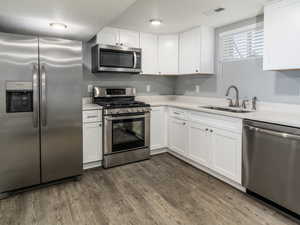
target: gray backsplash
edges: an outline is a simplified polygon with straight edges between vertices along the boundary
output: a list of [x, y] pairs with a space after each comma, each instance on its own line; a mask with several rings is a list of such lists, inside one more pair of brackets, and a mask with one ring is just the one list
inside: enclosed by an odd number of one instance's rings
[[[122, 73], [97, 73], [95, 74], [91, 72], [91, 53], [90, 48], [93, 43], [84, 43], [83, 52], [83, 62], [84, 60], [83, 71], [84, 76], [83, 79], [83, 97], [89, 97], [88, 89], [88, 85], [97, 85], [106, 87], [109, 86], [121, 86], [136, 87], [138, 95], [173, 95], [176, 79], [175, 77], [166, 76], [144, 75], [138, 75]], [[150, 88], [151, 91], [147, 92], [147, 84]]]
[[[91, 43], [84, 43], [84, 70], [83, 96], [89, 96], [87, 89], [88, 84], [106, 86], [129, 86], [136, 87], [138, 95], [173, 95], [171, 94], [181, 95], [217, 97], [224, 97], [227, 87], [232, 84], [237, 85], [241, 91], [241, 98], [257, 96], [260, 100], [264, 101], [300, 104], [300, 71], [284, 71], [280, 72], [272, 71], [267, 72], [262, 70], [262, 59], [248, 60], [223, 63], [218, 63], [217, 56], [219, 49], [218, 37], [220, 33], [243, 26], [263, 21], [263, 17], [260, 16], [222, 27], [216, 29], [216, 69], [217, 73], [214, 75], [191, 75], [174, 77], [164, 76], [146, 76], [128, 74], [112, 73], [103, 73], [93, 74], [90, 69], [91, 65], [91, 56], [90, 49]], [[150, 85], [150, 92], [147, 92], [147, 85]], [[199, 92], [196, 92], [196, 85], [199, 85]]]

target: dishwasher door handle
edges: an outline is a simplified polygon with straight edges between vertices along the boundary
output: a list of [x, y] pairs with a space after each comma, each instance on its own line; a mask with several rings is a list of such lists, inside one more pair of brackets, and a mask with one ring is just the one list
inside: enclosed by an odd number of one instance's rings
[[254, 131], [270, 135], [279, 137], [284, 138], [299, 140], [300, 140], [300, 135], [291, 134], [289, 133], [281, 132], [265, 129], [252, 126], [248, 125], [244, 125], [244, 127], [246, 127], [250, 130], [254, 130]]

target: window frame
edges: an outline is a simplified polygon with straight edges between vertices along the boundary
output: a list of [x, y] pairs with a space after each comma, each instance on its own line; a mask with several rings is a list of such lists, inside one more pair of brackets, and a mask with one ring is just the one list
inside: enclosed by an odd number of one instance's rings
[[223, 55], [224, 57], [224, 45], [223, 47], [224, 41], [223, 37], [234, 35], [246, 33], [252, 31], [259, 30], [261, 29], [263, 33], [264, 31], [264, 23], [262, 22], [258, 22], [260, 23], [256, 23], [249, 25], [243, 26], [239, 28], [233, 29], [228, 31], [222, 32], [219, 35], [219, 42], [218, 61], [222, 63], [229, 62], [242, 61], [254, 59], [262, 59], [264, 50], [264, 34], [263, 36], [263, 40], [261, 43], [263, 44], [262, 55], [251, 56], [247, 57], [233, 58], [224, 60]]

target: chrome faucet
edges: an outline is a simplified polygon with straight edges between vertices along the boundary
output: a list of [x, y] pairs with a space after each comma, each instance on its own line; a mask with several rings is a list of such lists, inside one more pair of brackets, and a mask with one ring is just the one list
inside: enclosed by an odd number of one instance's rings
[[228, 87], [226, 94], [226, 96], [229, 96], [230, 90], [233, 89], [235, 90], [235, 103], [231, 106], [234, 107], [238, 107], [240, 106], [239, 101], [239, 92], [238, 88], [234, 85], [232, 85]]

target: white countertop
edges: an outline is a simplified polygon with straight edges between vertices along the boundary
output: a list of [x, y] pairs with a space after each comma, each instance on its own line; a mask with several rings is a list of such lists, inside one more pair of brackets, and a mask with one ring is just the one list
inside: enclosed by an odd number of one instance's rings
[[103, 107], [96, 104], [87, 103], [82, 105], [82, 109], [83, 111], [92, 110], [102, 110]]
[[180, 96], [178, 97], [169, 96], [164, 98], [152, 97], [139, 97], [139, 100], [143, 100], [148, 103], [153, 107], [158, 106], [167, 106], [209, 113], [226, 116], [237, 118], [254, 120], [290, 126], [296, 127], [300, 127], [300, 106], [298, 105], [285, 104], [271, 103], [259, 103], [257, 111], [246, 113], [237, 113], [201, 108], [201, 106], [226, 106], [226, 100], [222, 99], [210, 98], [204, 98]]

